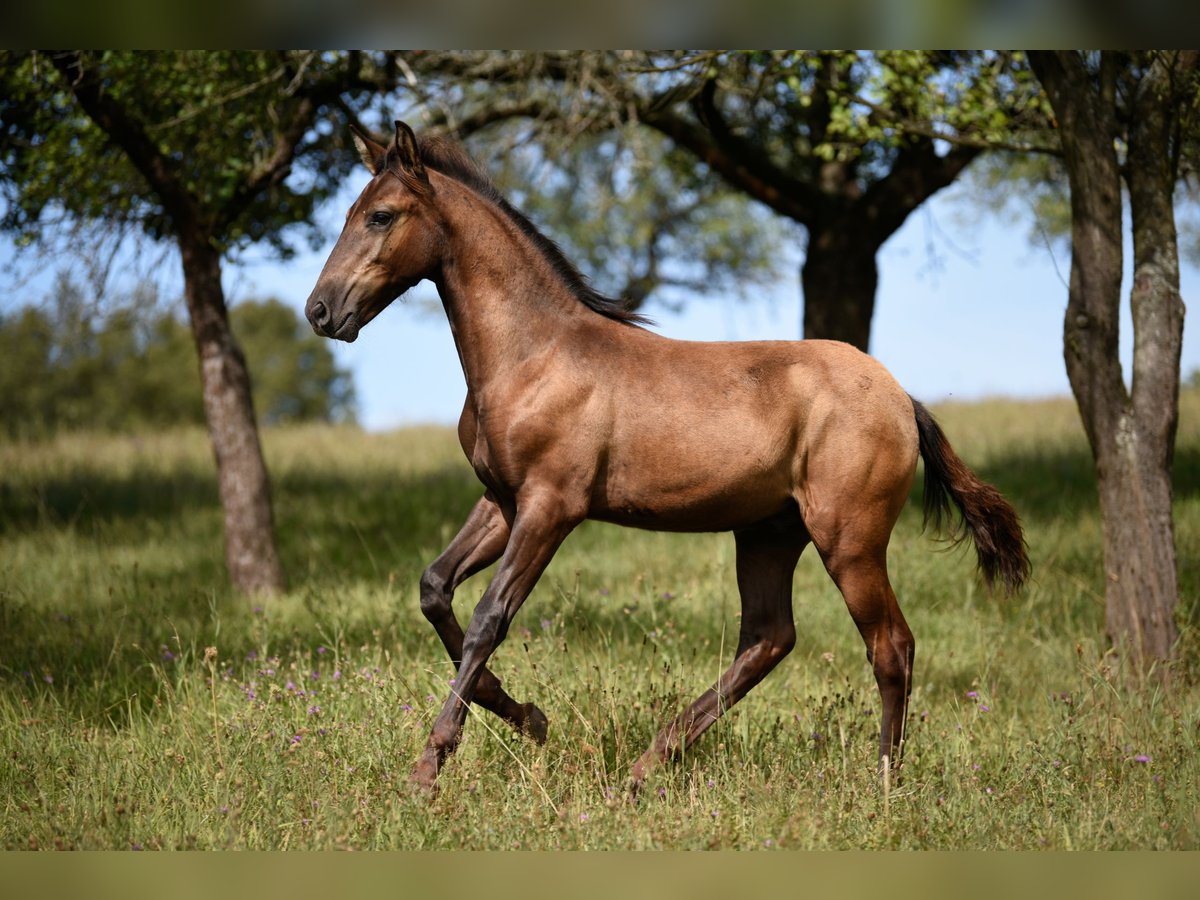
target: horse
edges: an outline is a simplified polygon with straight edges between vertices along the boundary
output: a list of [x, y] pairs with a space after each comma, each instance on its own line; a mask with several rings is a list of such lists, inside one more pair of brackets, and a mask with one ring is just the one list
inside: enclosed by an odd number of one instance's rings
[[[795, 645], [791, 582], [800, 554], [811, 542], [840, 592], [865, 645], [882, 701], [879, 764], [884, 774], [900, 762], [916, 644], [889, 581], [885, 557], [891, 532], [910, 493], [919, 456], [925, 464], [924, 513], [938, 528], [956, 506], [955, 540], [973, 539], [983, 580], [1017, 591], [1031, 572], [1023, 534], [1014, 508], [962, 462], [927, 409], [904, 391], [881, 363], [848, 344], [826, 341], [689, 342], [669, 339], [645, 328], [645, 319], [597, 291], [554, 243], [512, 206], [458, 144], [418, 137], [400, 120], [388, 147], [352, 126], [353, 142], [372, 178], [355, 201], [304, 309], [316, 334], [349, 342], [393, 301], [423, 279], [434, 283], [448, 318], [468, 388], [457, 437], [484, 490], [461, 529], [420, 578], [420, 606], [458, 670], [409, 780], [420, 792], [435, 793], [439, 771], [460, 741], [470, 703], [485, 708], [541, 744], [547, 739], [547, 718], [535, 704], [516, 702], [486, 665], [564, 538], [585, 518], [658, 531], [733, 532], [742, 616], [735, 659], [714, 684], [662, 729], [630, 769], [629, 788], [634, 797], [654, 767], [679, 754], [778, 665]], [[454, 592], [465, 579], [500, 561], [464, 632], [451, 608]]]

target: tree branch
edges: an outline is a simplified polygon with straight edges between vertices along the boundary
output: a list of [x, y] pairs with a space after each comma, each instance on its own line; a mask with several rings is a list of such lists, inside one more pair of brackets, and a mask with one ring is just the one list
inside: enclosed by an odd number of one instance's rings
[[716, 141], [706, 129], [667, 109], [656, 109], [651, 101], [637, 109], [638, 119], [687, 149], [730, 184], [779, 213], [801, 223], [809, 223], [816, 215], [815, 207], [810, 203], [811, 191], [805, 184], [783, 172], [754, 153], [749, 144], [733, 137], [722, 145]]
[[942, 157], [935, 152], [932, 139], [923, 139], [914, 146], [907, 146], [901, 150], [889, 174], [871, 187], [859, 202], [869, 211], [867, 220], [877, 243], [881, 244], [900, 227], [909, 214], [935, 193], [953, 182], [963, 169], [983, 151], [979, 148], [962, 146], [954, 147]]
[[165, 209], [177, 223], [195, 225], [201, 219], [199, 203], [178, 180], [170, 162], [157, 148], [144, 129], [110, 93], [106, 92], [94, 69], [87, 68], [82, 51], [51, 54], [52, 62], [85, 112], [124, 152], [162, 202]]

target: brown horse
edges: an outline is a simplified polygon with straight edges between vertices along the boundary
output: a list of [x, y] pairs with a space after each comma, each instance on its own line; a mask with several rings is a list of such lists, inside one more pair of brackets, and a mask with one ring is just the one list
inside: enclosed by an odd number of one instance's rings
[[[547, 719], [534, 704], [514, 702], [486, 664], [563, 539], [586, 517], [653, 530], [734, 532], [742, 617], [736, 658], [719, 680], [668, 725], [631, 769], [634, 792], [652, 767], [690, 745], [787, 655], [794, 643], [791, 578], [803, 548], [814, 543], [864, 640], [882, 698], [881, 766], [900, 757], [915, 645], [887, 577], [888, 538], [911, 489], [918, 455], [925, 461], [925, 510], [938, 524], [953, 502], [975, 542], [983, 578], [1016, 590], [1030, 571], [1022, 533], [1012, 506], [962, 464], [925, 408], [910, 398], [878, 362], [846, 344], [825, 341], [704, 343], [669, 340], [638, 326], [641, 319], [592, 289], [552, 242], [506, 202], [479, 169], [455, 145], [418, 141], [407, 125], [396, 121], [395, 141], [386, 148], [355, 131], [355, 144], [373, 178], [347, 213], [346, 224], [306, 305], [306, 315], [318, 334], [349, 341], [401, 293], [426, 278], [435, 283], [450, 323], [469, 390], [458, 428], [462, 448], [486, 490], [459, 533], [421, 578], [421, 606], [459, 671], [412, 775], [413, 783], [432, 792], [442, 763], [458, 744], [470, 702], [492, 711], [541, 743], [546, 738]], [[464, 633], [451, 608], [453, 592], [466, 578], [498, 560], [499, 564]]]

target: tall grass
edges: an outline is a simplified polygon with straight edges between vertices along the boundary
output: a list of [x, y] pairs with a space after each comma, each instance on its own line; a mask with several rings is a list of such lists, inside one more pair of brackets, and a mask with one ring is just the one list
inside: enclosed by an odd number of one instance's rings
[[[512, 695], [537, 702], [552, 720], [549, 742], [536, 747], [484, 713], [473, 715], [431, 806], [408, 795], [405, 782], [454, 671], [416, 602], [419, 572], [453, 535], [480, 491], [449, 430], [424, 428], [370, 436], [348, 428], [294, 428], [265, 434], [290, 592], [260, 605], [229, 594], [223, 575], [220, 514], [207, 441], [200, 430], [130, 438], [79, 435], [0, 448], [0, 844], [7, 848], [1197, 848], [1200, 844], [1200, 696], [1196, 622], [1200, 576], [1200, 391], [1185, 391], [1176, 463], [1176, 518], [1181, 580], [1181, 662], [1169, 688], [1136, 686], [1104, 644], [1100, 531], [1090, 459], [1073, 406], [1065, 401], [948, 405], [935, 410], [960, 455], [1010, 497], [1024, 518], [1035, 568], [1033, 585], [1012, 600], [986, 594], [972, 571], [972, 554], [946, 549], [921, 531], [919, 503], [911, 503], [893, 537], [889, 567], [919, 647], [903, 776], [885, 791], [873, 770], [880, 704], [860, 640], [815, 553], [804, 555], [795, 580], [796, 649], [775, 673], [673, 765], [657, 771], [636, 806], [624, 799], [626, 770], [660, 727], [729, 665], [739, 628], [732, 541], [727, 535], [665, 535], [586, 523], [566, 542], [493, 661]], [[464, 619], [487, 581], [482, 575], [462, 587], [456, 606]]]

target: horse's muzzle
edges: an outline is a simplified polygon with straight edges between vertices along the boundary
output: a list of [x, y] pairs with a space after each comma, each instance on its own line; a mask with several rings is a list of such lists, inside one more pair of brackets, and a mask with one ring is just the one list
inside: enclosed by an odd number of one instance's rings
[[321, 336], [352, 342], [357, 338], [360, 328], [354, 310], [348, 312], [338, 320], [334, 319], [333, 313], [324, 301], [310, 297], [305, 310], [306, 316], [315, 333]]

